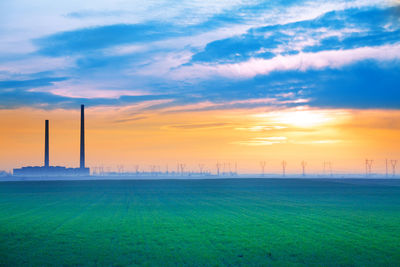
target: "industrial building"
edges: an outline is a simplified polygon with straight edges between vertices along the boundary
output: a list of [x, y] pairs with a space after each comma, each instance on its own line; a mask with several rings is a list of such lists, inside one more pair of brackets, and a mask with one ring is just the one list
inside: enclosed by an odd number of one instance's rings
[[62, 166], [50, 166], [49, 149], [49, 121], [45, 119], [45, 145], [44, 162], [44, 166], [30, 166], [19, 168], [13, 169], [13, 175], [16, 176], [85, 176], [90, 174], [90, 169], [85, 166], [85, 142], [84, 109], [84, 105], [81, 105], [81, 117], [80, 140], [80, 168], [69, 168]]

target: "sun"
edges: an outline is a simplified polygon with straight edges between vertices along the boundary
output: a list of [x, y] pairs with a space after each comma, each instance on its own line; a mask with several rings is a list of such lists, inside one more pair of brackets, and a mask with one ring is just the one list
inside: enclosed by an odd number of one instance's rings
[[286, 124], [291, 126], [307, 128], [319, 126], [330, 122], [334, 120], [334, 118], [329, 116], [323, 112], [308, 110], [300, 110], [298, 111], [288, 112], [280, 114], [277, 118], [277, 121], [283, 124]]
[[293, 127], [310, 128], [333, 123], [340, 121], [346, 113], [339, 111], [310, 109], [302, 108], [296, 108], [298, 109], [280, 111], [258, 114], [255, 116], [262, 118], [269, 123], [288, 126]]

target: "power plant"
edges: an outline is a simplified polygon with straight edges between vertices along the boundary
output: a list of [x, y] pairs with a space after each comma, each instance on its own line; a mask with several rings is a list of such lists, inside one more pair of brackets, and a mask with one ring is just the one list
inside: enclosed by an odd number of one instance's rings
[[80, 168], [69, 168], [62, 166], [50, 166], [49, 147], [49, 121], [45, 119], [45, 145], [44, 166], [30, 166], [19, 168], [13, 169], [13, 175], [18, 176], [51, 176], [55, 175], [60, 176], [85, 176], [90, 174], [90, 169], [85, 166], [85, 144], [84, 109], [84, 105], [81, 105], [81, 116], [80, 139]]

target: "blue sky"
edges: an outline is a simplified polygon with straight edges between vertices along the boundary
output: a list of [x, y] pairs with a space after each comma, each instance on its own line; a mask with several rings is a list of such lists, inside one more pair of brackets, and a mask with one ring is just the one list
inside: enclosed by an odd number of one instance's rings
[[91, 106], [125, 106], [137, 103], [151, 103], [142, 109], [188, 111], [211, 109], [246, 109], [266, 106], [277, 108], [305, 105], [320, 108], [379, 109], [400, 109], [400, 3], [395, 1], [371, 1], [365, 0], [341, 1], [119, 1], [61, 1], [56, 4], [50, 1], [5, 0], [0, 2], [0, 109], [31, 107], [42, 109], [73, 108], [83, 102]]

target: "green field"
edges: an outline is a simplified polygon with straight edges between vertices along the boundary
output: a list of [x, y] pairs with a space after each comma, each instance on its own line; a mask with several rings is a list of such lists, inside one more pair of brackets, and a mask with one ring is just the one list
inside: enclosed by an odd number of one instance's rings
[[226, 265], [267, 266], [400, 266], [400, 180], [317, 180], [295, 179], [226, 179], [222, 180], [159, 180], [137, 181], [86, 181], [0, 182], [0, 266], [128, 266], [135, 265], [158, 266], [222, 266]]

